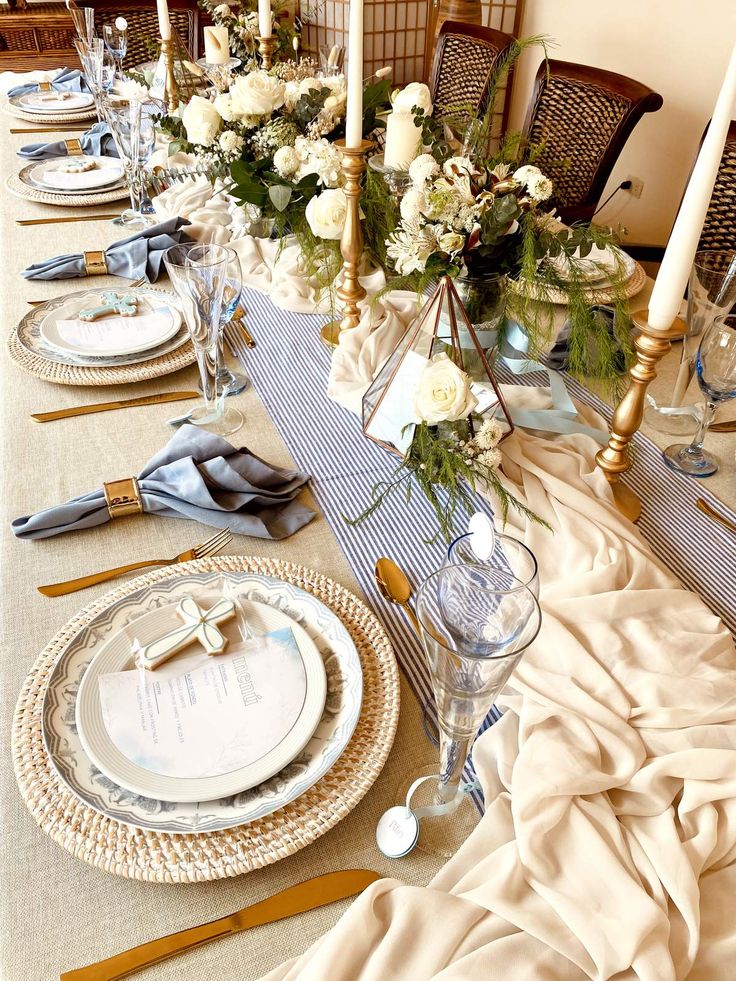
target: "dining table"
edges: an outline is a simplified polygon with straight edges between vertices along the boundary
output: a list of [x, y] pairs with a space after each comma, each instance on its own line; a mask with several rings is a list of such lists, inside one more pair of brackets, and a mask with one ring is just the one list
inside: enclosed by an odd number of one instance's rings
[[[353, 529], [344, 522], [368, 500], [372, 479], [393, 465], [383, 449], [372, 446], [365, 467], [350, 451], [365, 442], [358, 418], [326, 395], [330, 356], [314, 326], [319, 317], [284, 313], [255, 291], [246, 291], [247, 322], [257, 344], [242, 362], [251, 384], [231, 401], [244, 414], [245, 426], [230, 439], [275, 465], [306, 470], [314, 477], [303, 498], [318, 516], [293, 536], [279, 542], [234, 536], [225, 553], [281, 560], [319, 570], [365, 601], [385, 625], [401, 670], [401, 710], [393, 748], [376, 783], [349, 815], [305, 849], [249, 873], [200, 883], [148, 882], [106, 872], [70, 853], [40, 831], [17, 789], [11, 747], [14, 708], [26, 676], [46, 644], [80, 607], [107, 593], [110, 583], [53, 599], [38, 592], [37, 586], [141, 559], [179, 554], [212, 533], [197, 522], [143, 515], [38, 541], [19, 540], [11, 533], [11, 520], [136, 472], [172, 435], [166, 420], [190, 403], [152, 405], [38, 424], [32, 414], [76, 405], [130, 398], [197, 386], [197, 366], [129, 385], [85, 387], [55, 384], [26, 374], [3, 352], [1, 365], [2, 529], [1, 759], [0, 916], [0, 975], [10, 981], [49, 978], [156, 937], [221, 916], [312, 876], [337, 869], [368, 868], [411, 889], [432, 884], [446, 860], [418, 849], [398, 861], [383, 856], [376, 846], [375, 829], [381, 813], [394, 804], [405, 775], [437, 761], [437, 749], [426, 735], [425, 702], [432, 699], [417, 639], [397, 608], [387, 605], [373, 582], [373, 564], [380, 555], [391, 554], [415, 583], [443, 561], [443, 542], [427, 540], [428, 511], [416, 498], [392, 517]], [[634, 467], [626, 478], [642, 497], [641, 545], [721, 617], [734, 619], [723, 577], [734, 564], [736, 537], [699, 514], [693, 502], [701, 493], [732, 520], [736, 509], [736, 433], [709, 433], [708, 445], [724, 463], [719, 473], [701, 484], [666, 471], [657, 453], [673, 439], [644, 424], [634, 444]], [[16, 221], [85, 215], [85, 208], [62, 209], [5, 194], [0, 195], [0, 307], [6, 335], [30, 309], [29, 302], [58, 296], [78, 286], [78, 281], [24, 281], [20, 271], [33, 261], [64, 252], [103, 249], [122, 235], [109, 220], [21, 226]], [[148, 969], [142, 977], [163, 981], [181, 978], [258, 978], [306, 950], [336, 924], [351, 903], [343, 901], [207, 945]], [[20, 165], [16, 152], [29, 138], [8, 133], [12, 120], [0, 119], [2, 174], [14, 173]], [[677, 344], [661, 365], [651, 393], [664, 398], [673, 385], [680, 355]], [[570, 378], [572, 396], [605, 416], [611, 408], [588, 388]], [[635, 310], [646, 305], [650, 284], [630, 303]], [[116, 278], [99, 276], [93, 286], [119, 286]], [[554, 585], [556, 573], [543, 569], [542, 606], [547, 575]], [[304, 977], [320, 977], [318, 967], [304, 968]], [[530, 376], [524, 384], [543, 385], [544, 377]], [[566, 529], [556, 531], [564, 552]]]

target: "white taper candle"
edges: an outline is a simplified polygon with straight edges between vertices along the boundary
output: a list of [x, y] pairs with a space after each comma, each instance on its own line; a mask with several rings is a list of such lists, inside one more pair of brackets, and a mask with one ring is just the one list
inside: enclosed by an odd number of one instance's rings
[[678, 313], [704, 223], [723, 151], [736, 100], [736, 45], [734, 45], [724, 81], [712, 117], [678, 213], [657, 277], [649, 303], [648, 324], [655, 330], [665, 331], [671, 326]]
[[271, 37], [272, 33], [272, 21], [271, 4], [270, 0], [258, 0], [258, 13], [259, 37]]
[[363, 0], [350, 0], [349, 18], [347, 87], [346, 128], [346, 147], [351, 148], [359, 147], [362, 140], [363, 116], [363, 27], [364, 19]]
[[159, 33], [161, 40], [171, 40], [171, 30], [167, 0], [157, 0], [157, 9], [159, 25]]

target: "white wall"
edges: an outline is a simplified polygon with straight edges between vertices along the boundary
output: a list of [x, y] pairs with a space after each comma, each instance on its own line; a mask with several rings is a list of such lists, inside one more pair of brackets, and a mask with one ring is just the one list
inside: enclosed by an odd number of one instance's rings
[[[595, 220], [617, 227], [620, 222], [629, 230], [624, 241], [661, 245], [666, 242], [703, 130], [712, 111], [736, 36], [736, 0], [527, 0], [521, 35], [546, 34], [556, 41], [551, 57], [612, 70], [631, 77], [661, 93], [665, 103], [658, 113], [645, 114], [628, 141], [601, 200], [630, 174], [645, 181], [640, 200], [621, 190]], [[510, 121], [512, 129], [522, 126], [540, 54], [533, 50], [524, 55], [517, 72]]]

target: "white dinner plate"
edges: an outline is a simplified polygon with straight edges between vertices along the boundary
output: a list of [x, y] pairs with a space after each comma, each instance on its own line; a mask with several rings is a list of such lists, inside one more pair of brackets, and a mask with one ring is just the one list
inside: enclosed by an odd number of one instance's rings
[[[105, 725], [99, 687], [100, 676], [129, 670], [136, 671], [132, 655], [134, 642], [146, 644], [181, 626], [174, 604], [155, 609], [130, 622], [101, 647], [83, 677], [76, 700], [76, 723], [82, 745], [89, 759], [110, 779], [131, 792], [165, 801], [191, 803], [214, 800], [246, 791], [272, 777], [299, 755], [311, 738], [323, 713], [326, 695], [325, 669], [318, 649], [304, 629], [283, 613], [267, 605], [246, 600], [240, 605], [255, 638], [285, 628], [291, 628], [301, 661], [293, 683], [301, 682], [302, 671], [306, 693], [279, 723], [277, 710], [278, 684], [271, 693], [264, 687], [261, 694], [273, 705], [273, 729], [258, 756], [226, 772], [210, 776], [173, 776], [155, 772], [137, 763], [118, 748]], [[155, 679], [164, 686], [168, 679], [182, 676], [201, 663], [204, 655], [200, 651], [177, 655], [155, 671]], [[219, 625], [231, 648], [241, 641], [236, 619]], [[204, 595], [199, 589], [193, 599], [201, 606], [209, 606], [222, 596]], [[243, 759], [252, 754], [247, 739], [242, 739]], [[153, 674], [142, 669], [150, 679]]]
[[[123, 168], [118, 158], [111, 157], [82, 155], [84, 156], [68, 156], [41, 161], [30, 169], [29, 178], [37, 187], [55, 192], [60, 191], [74, 194], [108, 187], [121, 181], [123, 177]], [[94, 169], [75, 173], [66, 172], [64, 168], [70, 161], [85, 160], [94, 162]]]
[[[575, 270], [586, 282], [592, 285], [600, 285], [603, 281], [610, 283], [612, 275], [616, 273], [620, 261], [624, 280], [630, 279], [636, 268], [636, 261], [620, 249], [615, 253], [610, 249], [600, 249], [594, 246], [585, 258], [577, 258], [575, 262]], [[570, 261], [564, 254], [549, 260], [562, 280], [570, 279]]]
[[73, 113], [94, 106], [94, 99], [90, 93], [73, 92], [69, 93], [67, 98], [53, 98], [54, 91], [45, 93], [33, 92], [11, 97], [9, 101], [26, 112], [44, 114], [52, 113], [56, 114], [68, 112]]
[[[63, 783], [84, 803], [110, 819], [154, 832], [170, 834], [197, 834], [225, 830], [268, 816], [302, 795], [329, 771], [350, 741], [360, 715], [363, 685], [360, 657], [347, 629], [333, 612], [309, 592], [275, 578], [254, 573], [214, 571], [179, 576], [142, 588], [105, 608], [71, 638], [51, 671], [42, 711], [43, 740], [48, 756]], [[319, 725], [302, 752], [281, 771], [252, 789], [215, 801], [191, 803], [171, 802], [131, 792], [106, 776], [85, 754], [76, 725], [76, 701], [83, 677], [100, 647], [134, 618], [195, 593], [223, 594], [223, 582], [237, 598], [265, 604], [283, 613], [306, 631], [319, 649], [327, 677], [327, 698]]]
[[[70, 296], [66, 302], [47, 313], [40, 325], [41, 338], [50, 347], [64, 353], [86, 358], [107, 358], [125, 356], [152, 350], [176, 335], [182, 324], [180, 311], [169, 302], [162, 302], [161, 293], [147, 291], [143, 288], [127, 291], [122, 287], [109, 290], [97, 290]], [[116, 292], [120, 297], [130, 291], [138, 300], [136, 315], [125, 318], [109, 315], [80, 326], [79, 337], [71, 337], [60, 322], [77, 320], [80, 312], [102, 305], [103, 292]], [[110, 333], [111, 322], [115, 327], [115, 333]], [[131, 336], [125, 337], [128, 329]]]

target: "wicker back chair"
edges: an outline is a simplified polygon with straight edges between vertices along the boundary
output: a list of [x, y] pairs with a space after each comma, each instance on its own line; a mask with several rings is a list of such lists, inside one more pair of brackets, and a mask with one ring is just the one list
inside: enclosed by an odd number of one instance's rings
[[[137, 3], [132, 0], [95, 0], [79, 5], [95, 7], [95, 29], [101, 37], [103, 23], [113, 23], [117, 16], [122, 16], [128, 21], [128, 46], [124, 63], [126, 70], [151, 60], [154, 56], [151, 49], [151, 44], [158, 44], [159, 30], [157, 11], [155, 0], [147, 0]], [[196, 0], [177, 0], [169, 3], [170, 22], [189, 52], [196, 58], [198, 54], [198, 9]]]
[[531, 144], [543, 148], [534, 161], [555, 183], [555, 202], [564, 221], [587, 220], [592, 217], [610, 174], [632, 131], [644, 113], [657, 111], [663, 104], [662, 97], [644, 85], [627, 77], [599, 69], [556, 60], [541, 63], [538, 71], [524, 129]]
[[513, 36], [490, 28], [454, 21], [446, 21], [441, 28], [436, 42], [429, 85], [435, 107], [434, 115], [439, 118], [450, 114], [457, 115], [457, 107], [471, 107], [482, 115], [486, 110], [493, 75], [501, 58], [515, 40]]
[[699, 243], [698, 250], [710, 250], [721, 251], [736, 250], [736, 121], [731, 121], [724, 150]]

